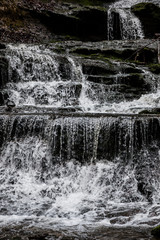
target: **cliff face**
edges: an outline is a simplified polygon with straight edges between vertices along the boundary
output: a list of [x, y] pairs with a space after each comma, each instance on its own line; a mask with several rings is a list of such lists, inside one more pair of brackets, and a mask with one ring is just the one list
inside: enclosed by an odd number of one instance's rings
[[[7, 42], [37, 43], [50, 43], [59, 40], [67, 40], [98, 41], [107, 40], [107, 26], [108, 16], [107, 12], [109, 4], [113, 3], [115, 0], [97, 0], [93, 1], [89, 0], [81, 0], [79, 1], [69, 0], [13, 0], [15, 1], [8, 0], [2, 0], [0, 3], [0, 41]], [[160, 9], [153, 4], [147, 3], [142, 3], [132, 8], [132, 10], [140, 19], [143, 25], [145, 34], [148, 38], [152, 38], [158, 30], [160, 15]], [[153, 18], [153, 22], [149, 20]], [[118, 15], [116, 15], [117, 19]]]
[[0, 23], [0, 40], [6, 42], [23, 42], [27, 43], [44, 42], [51, 42], [57, 40], [69, 39], [88, 40], [102, 40], [106, 39], [107, 15], [107, 10], [104, 6], [104, 1], [95, 1], [95, 4], [91, 1], [75, 1], [67, 2], [69, 1], [39, 0], [33, 0], [7, 1], [5, 0], [0, 2], [0, 12], [1, 16]]

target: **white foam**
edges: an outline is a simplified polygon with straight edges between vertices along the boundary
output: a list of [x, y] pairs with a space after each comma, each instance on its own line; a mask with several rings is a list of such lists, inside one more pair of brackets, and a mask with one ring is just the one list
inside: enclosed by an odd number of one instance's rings
[[[44, 142], [35, 139], [29, 143], [25, 140], [17, 145], [17, 143], [11, 143], [4, 148], [5, 153], [1, 155], [3, 161], [1, 164], [0, 178], [2, 183], [0, 187], [1, 195], [1, 212], [6, 208], [8, 216], [0, 216], [0, 219], [5, 219], [4, 224], [20, 221], [30, 216], [33, 217], [32, 221], [38, 224], [44, 223], [46, 228], [52, 223], [67, 226], [73, 226], [87, 224], [93, 224], [112, 225], [112, 220], [115, 219], [115, 225], [138, 225], [151, 220], [148, 216], [151, 209], [145, 198], [141, 194], [137, 192], [137, 182], [132, 167], [128, 165], [121, 172], [119, 163], [112, 163], [107, 161], [83, 166], [69, 162], [64, 165], [59, 164], [43, 172], [42, 178], [42, 160], [44, 156], [47, 157], [46, 147]], [[23, 155], [21, 168], [16, 169], [16, 162], [19, 155]], [[130, 213], [124, 217], [118, 214], [118, 212], [126, 212]], [[32, 152], [32, 158], [27, 154]], [[51, 159], [48, 158], [48, 166]], [[131, 199], [136, 199], [136, 202]]]

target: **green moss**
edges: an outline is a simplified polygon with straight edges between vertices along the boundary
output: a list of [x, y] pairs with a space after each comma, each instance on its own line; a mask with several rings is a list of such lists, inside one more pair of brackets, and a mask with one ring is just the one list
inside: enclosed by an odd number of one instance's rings
[[156, 18], [159, 17], [160, 12], [160, 8], [154, 4], [152, 3], [141, 3], [137, 4], [132, 7], [132, 11], [136, 13], [137, 14], [143, 15], [141, 14], [146, 13], [144, 14], [152, 13], [154, 18], [155, 16]]
[[151, 234], [155, 236], [155, 237], [159, 237], [160, 239], [160, 225], [156, 226], [156, 227], [152, 229]]
[[160, 74], [160, 64], [152, 64], [148, 66], [150, 67], [149, 68], [151, 72], [156, 74]]
[[132, 10], [137, 12], [140, 11], [144, 10], [148, 4], [149, 3], [141, 3], [134, 5], [132, 8]]

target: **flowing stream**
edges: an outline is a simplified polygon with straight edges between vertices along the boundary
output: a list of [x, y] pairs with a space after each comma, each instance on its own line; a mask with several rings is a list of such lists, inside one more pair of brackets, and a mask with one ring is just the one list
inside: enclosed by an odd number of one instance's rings
[[[0, 119], [0, 224], [1, 228], [8, 226], [12, 228], [18, 225], [26, 227], [35, 227], [43, 229], [66, 229], [72, 232], [77, 231], [79, 235], [76, 239], [90, 239], [86, 237], [80, 238], [82, 232], [86, 234], [87, 229], [99, 228], [103, 226], [108, 227], [125, 228], [129, 227], [148, 228], [159, 223], [160, 219], [160, 166], [160, 116], [136, 115], [142, 110], [149, 108], [159, 108], [159, 96], [160, 90], [157, 75], [152, 74], [147, 67], [111, 61], [104, 66], [108, 69], [108, 75], [100, 75], [83, 62], [81, 58], [68, 54], [57, 54], [50, 47], [22, 44], [18, 45], [8, 44], [5, 50], [1, 50], [1, 84], [3, 88], [1, 93], [4, 98], [4, 106], [0, 107], [1, 114]], [[134, 77], [134, 85], [128, 80]], [[6, 108], [12, 103], [12, 111]], [[110, 65], [115, 66], [112, 71]], [[63, 239], [58, 237], [49, 239]], [[128, 73], [134, 69], [134, 73]], [[138, 91], [136, 82], [138, 80]], [[101, 82], [96, 81], [101, 78]]]
[[157, 119], [150, 117], [144, 120], [143, 117], [138, 120], [131, 118], [124, 119], [111, 117], [103, 118], [66, 118], [53, 120], [46, 116], [24, 116], [15, 118], [5, 117], [1, 117], [1, 156], [0, 171], [1, 213], [0, 220], [2, 225], [22, 221], [22, 219], [29, 219], [37, 226], [49, 227], [53, 224], [62, 226], [85, 225], [91, 224], [96, 225], [132, 226], [156, 224], [160, 221], [159, 212], [160, 212], [159, 201], [159, 148], [160, 140], [157, 131], [160, 131], [160, 123], [158, 117]]
[[[48, 48], [45, 50], [43, 46], [9, 45], [8, 46], [6, 58], [8, 62], [8, 80], [4, 82], [3, 94], [8, 96], [9, 100], [13, 101], [17, 107], [36, 107], [45, 109], [52, 108], [71, 108], [73, 107], [84, 112], [93, 112], [126, 113], [130, 114], [137, 113], [141, 110], [149, 108], [155, 108], [159, 107], [159, 84], [157, 76], [153, 74], [144, 67], [138, 67], [133, 64], [127, 66], [126, 63], [122, 63], [111, 61], [107, 66], [109, 69], [111, 63], [115, 68], [112, 74], [108, 69], [108, 76], [94, 75], [91, 68], [90, 73], [85, 73], [82, 64], [76, 57], [72, 57], [67, 54], [63, 55], [58, 55]], [[136, 89], [136, 85], [127, 85], [130, 74], [124, 72], [131, 68], [138, 73], [134, 76], [139, 77], [139, 73], [141, 74], [141, 78], [132, 82], [139, 85]], [[96, 77], [100, 82], [105, 76], [104, 83], [97, 83]], [[133, 91], [138, 93], [138, 95], [134, 97]], [[140, 90], [139, 84], [143, 84]], [[130, 87], [131, 89], [130, 94], [128, 89]], [[134, 77], [131, 71], [132, 78]]]

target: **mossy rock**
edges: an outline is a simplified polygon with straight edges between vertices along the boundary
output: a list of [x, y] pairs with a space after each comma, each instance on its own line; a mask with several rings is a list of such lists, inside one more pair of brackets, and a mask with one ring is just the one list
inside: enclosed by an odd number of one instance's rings
[[160, 238], [160, 225], [156, 226], [156, 227], [152, 229], [151, 234], [156, 237], [158, 237], [159, 240]]
[[138, 4], [137, 4], [132, 7], [132, 11], [140, 20], [143, 26], [144, 32], [146, 37], [149, 38], [153, 38], [155, 35], [155, 33], [159, 33], [160, 17], [160, 8], [154, 4], [152, 3], [140, 3]]
[[138, 113], [141, 114], [160, 114], [160, 108], [156, 108], [152, 109], [147, 109], [143, 110], [140, 112]]
[[160, 64], [151, 64], [149, 67], [149, 68], [151, 72], [156, 74], [160, 74]]
[[157, 51], [154, 49], [147, 48], [147, 47], [142, 49], [138, 52], [134, 49], [128, 49], [130, 48], [122, 49], [105, 49], [103, 50], [91, 48], [81, 47], [80, 48], [76, 48], [71, 52], [73, 53], [84, 56], [91, 56], [96, 58], [99, 59], [107, 61], [109, 59], [123, 61], [130, 62], [134, 62], [146, 64], [157, 63]]

